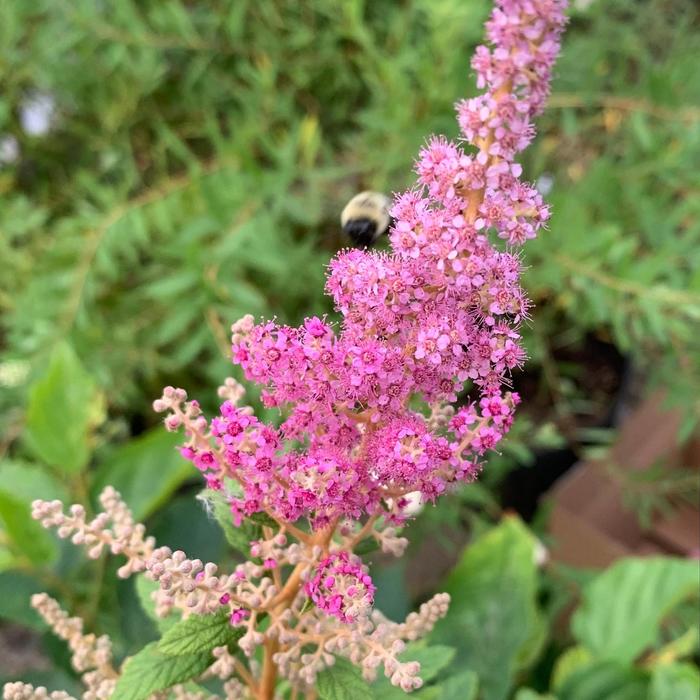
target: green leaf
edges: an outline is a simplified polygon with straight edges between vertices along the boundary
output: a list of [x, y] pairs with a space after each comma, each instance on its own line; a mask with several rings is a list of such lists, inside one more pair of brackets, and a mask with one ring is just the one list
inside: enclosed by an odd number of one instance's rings
[[698, 567], [695, 561], [659, 557], [655, 558], [631, 558], [620, 561], [594, 579], [583, 591], [583, 600], [573, 619], [572, 630], [576, 638], [598, 658], [630, 663], [656, 640], [659, 626], [664, 617], [680, 602], [698, 590]]
[[36, 464], [14, 460], [5, 460], [0, 463], [0, 488], [10, 489], [13, 496], [29, 505], [36, 499], [52, 500], [57, 499], [66, 502], [69, 497], [66, 485], [48, 471], [45, 467]]
[[569, 648], [559, 656], [555, 664], [552, 674], [551, 686], [554, 690], [558, 690], [571, 675], [578, 670], [588, 665], [593, 661], [593, 657], [586, 647], [578, 645]]
[[276, 523], [267, 513], [263, 512], [258, 512], [252, 514], [249, 519], [254, 522], [262, 526], [266, 526], [275, 527]]
[[453, 597], [448, 616], [438, 623], [431, 638], [456, 648], [459, 667], [472, 669], [479, 677], [481, 692], [485, 700], [502, 700], [507, 696], [517, 670], [540, 626], [535, 600], [536, 588], [535, 539], [519, 519], [510, 516], [469, 546], [443, 587]]
[[695, 624], [697, 611], [696, 606], [691, 603], [691, 615], [689, 620], [684, 614], [686, 605], [679, 606], [679, 610], [674, 611], [674, 624], [683, 626], [690, 625], [678, 636], [668, 642], [654, 652], [654, 659], [656, 663], [669, 663], [693, 656], [699, 647], [700, 641], [700, 631]]
[[229, 620], [230, 616], [227, 612], [223, 612], [204, 615], [193, 615], [178, 622], [169, 629], [158, 643], [158, 652], [170, 656], [177, 656], [210, 651], [214, 647], [237, 641], [243, 635], [244, 629], [232, 627]]
[[261, 526], [254, 523], [249, 519], [243, 520], [240, 526], [236, 527], [233, 522], [233, 517], [225, 496], [222, 492], [210, 489], [206, 489], [197, 498], [204, 502], [207, 508], [221, 528], [228, 543], [237, 551], [248, 557], [250, 553], [250, 543], [261, 538]]
[[561, 689], [557, 691], [557, 696], [564, 700], [639, 700], [647, 697], [648, 681], [644, 673], [635, 669], [612, 662], [595, 662], [579, 669], [566, 679]]
[[550, 694], [541, 694], [531, 689], [527, 688], [520, 688], [517, 692], [513, 700], [557, 700], [555, 696]]
[[178, 622], [179, 617], [171, 611], [167, 616], [161, 617], [156, 614], [156, 609], [152, 594], [160, 588], [159, 584], [146, 578], [144, 575], [140, 575], [135, 578], [135, 589], [142, 608], [146, 614], [156, 625], [161, 635], [166, 632]]
[[516, 658], [516, 664], [517, 668], [527, 668], [534, 664], [540, 656], [548, 639], [549, 633], [548, 622], [544, 615], [538, 614], [535, 616], [530, 635], [522, 647]]
[[175, 448], [182, 438], [176, 434], [170, 433], [161, 427], [157, 427], [128, 442], [111, 453], [99, 466], [95, 474], [92, 490], [92, 497], [96, 500], [103, 488], [110, 485], [117, 489], [131, 509], [136, 521], [142, 521], [165, 503], [180, 485], [194, 474], [191, 465], [180, 456]]
[[447, 646], [439, 645], [432, 645], [414, 649], [408, 648], [400, 657], [402, 662], [411, 661], [418, 661], [421, 666], [419, 675], [425, 684], [432, 680], [445, 668], [451, 663], [454, 658], [456, 653], [456, 649]]
[[465, 671], [450, 677], [440, 685], [441, 694], [439, 696], [439, 700], [476, 700], [478, 689], [478, 677], [476, 673], [472, 671]]
[[372, 688], [363, 680], [360, 670], [350, 662], [343, 658], [336, 657], [334, 665], [327, 668], [318, 675], [316, 685], [319, 695], [319, 700], [371, 700], [374, 696]]
[[152, 642], [134, 656], [126, 660], [122, 668], [122, 672], [112, 696], [112, 700], [143, 700], [158, 691], [164, 690], [178, 684], [198, 677], [207, 669], [211, 662], [211, 656], [208, 652], [171, 656], [163, 654], [157, 648], [158, 642]]
[[32, 628], [43, 631], [46, 629], [46, 625], [30, 604], [30, 599], [33, 594], [46, 590], [45, 585], [36, 579], [25, 574], [15, 571], [7, 571], [0, 574], [0, 618], [13, 621]]
[[6, 547], [0, 544], [0, 572], [6, 571], [15, 568], [19, 563], [15, 555]]
[[354, 547], [354, 553], [361, 557], [363, 557], [379, 549], [379, 543], [375, 537], [366, 537]]
[[696, 700], [700, 695], [700, 673], [695, 665], [688, 663], [673, 663], [656, 666], [653, 671], [649, 693], [649, 700]]
[[26, 503], [13, 497], [5, 490], [0, 487], [0, 519], [8, 536], [19, 552], [27, 556], [32, 563], [38, 566], [52, 562], [57, 556], [57, 544], [50, 533], [31, 517], [31, 509]]
[[[410, 697], [415, 700], [440, 700], [441, 696], [441, 687], [436, 685], [432, 685], [427, 687], [423, 687], [416, 691], [411, 692]], [[407, 696], [407, 693], [400, 689], [390, 685], [395, 694], [390, 695], [380, 695], [381, 700], [406, 700]]]
[[36, 566], [54, 561], [58, 552], [56, 538], [31, 517], [31, 502], [37, 498], [49, 500], [57, 498], [65, 501], [68, 493], [62, 483], [55, 478], [43, 468], [34, 464], [5, 460], [0, 465], [0, 520], [3, 524], [15, 554], [26, 555]]
[[53, 350], [47, 372], [31, 386], [26, 418], [26, 436], [31, 447], [44, 461], [67, 474], [74, 474], [86, 467], [91, 451], [91, 431], [103, 418], [101, 396], [96, 389], [94, 382], [82, 366], [72, 349], [66, 343], [61, 343]]

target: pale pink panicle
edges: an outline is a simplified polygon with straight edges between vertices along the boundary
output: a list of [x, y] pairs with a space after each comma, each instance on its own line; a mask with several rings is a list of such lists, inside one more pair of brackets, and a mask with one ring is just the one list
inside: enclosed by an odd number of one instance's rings
[[313, 576], [306, 584], [306, 591], [316, 607], [346, 623], [354, 622], [359, 618], [368, 617], [373, 604], [375, 588], [370, 577], [358, 557], [345, 551], [340, 551], [330, 555], [321, 561]]
[[106, 548], [114, 554], [123, 555], [128, 559], [116, 572], [122, 579], [145, 570], [147, 562], [155, 547], [154, 538], [145, 536], [145, 528], [143, 524], [135, 523], [132, 514], [117, 491], [111, 487], [106, 487], [99, 497], [104, 510], [91, 520], [87, 520], [85, 508], [78, 504], [72, 505], [67, 514], [63, 512], [63, 504], [57, 500], [51, 501], [35, 500], [32, 504], [32, 517], [40, 522], [45, 527], [56, 527], [60, 538], [70, 537], [73, 544], [86, 546], [90, 558], [97, 559]]

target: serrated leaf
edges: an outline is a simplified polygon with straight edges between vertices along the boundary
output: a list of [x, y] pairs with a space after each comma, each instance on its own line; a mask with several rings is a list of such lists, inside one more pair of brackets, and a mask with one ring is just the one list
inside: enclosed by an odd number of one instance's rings
[[452, 599], [447, 617], [438, 623], [431, 638], [456, 648], [460, 668], [466, 667], [478, 673], [481, 692], [485, 700], [503, 700], [508, 693], [521, 660], [527, 656], [528, 645], [538, 638], [539, 620], [536, 605], [536, 568], [534, 558], [535, 540], [522, 522], [510, 516], [469, 546], [442, 588], [451, 595]]
[[372, 689], [364, 680], [359, 669], [346, 659], [336, 657], [334, 665], [327, 668], [318, 675], [316, 686], [319, 696], [319, 700], [371, 700], [375, 697]]
[[110, 700], [143, 700], [155, 692], [167, 689], [177, 684], [199, 677], [210, 665], [212, 658], [209, 652], [170, 656], [161, 653], [157, 648], [158, 642], [152, 642], [134, 656], [126, 660]]
[[117, 489], [131, 510], [136, 521], [142, 521], [167, 501], [177, 488], [190, 477], [194, 475], [190, 463], [185, 461], [174, 448], [183, 437], [168, 432], [160, 426], [147, 432], [117, 448], [100, 463], [94, 475], [92, 496], [95, 501], [103, 488], [110, 485]]
[[230, 616], [227, 612], [223, 612], [204, 615], [193, 615], [178, 622], [169, 629], [158, 643], [158, 652], [170, 656], [174, 656], [211, 651], [214, 647], [237, 641], [245, 633], [242, 628], [232, 627], [229, 620]]
[[695, 561], [659, 557], [655, 558], [631, 558], [620, 561], [598, 576], [584, 589], [582, 602], [573, 619], [572, 630], [576, 638], [598, 658], [630, 663], [646, 648], [655, 641], [661, 621], [680, 601], [698, 592], [698, 567]]
[[46, 373], [31, 385], [26, 418], [26, 433], [29, 444], [42, 460], [68, 474], [77, 473], [86, 466], [91, 452], [91, 430], [101, 419], [100, 396], [92, 379], [82, 366], [72, 349], [66, 343], [61, 343], [53, 350]]

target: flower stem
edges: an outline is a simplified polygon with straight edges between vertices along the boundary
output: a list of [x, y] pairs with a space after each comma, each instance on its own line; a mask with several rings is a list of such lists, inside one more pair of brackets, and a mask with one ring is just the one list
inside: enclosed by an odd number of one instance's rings
[[264, 644], [263, 670], [258, 692], [258, 696], [259, 700], [273, 700], [274, 696], [277, 677], [277, 667], [273, 660], [273, 656], [277, 651], [279, 646], [276, 639], [267, 639]]

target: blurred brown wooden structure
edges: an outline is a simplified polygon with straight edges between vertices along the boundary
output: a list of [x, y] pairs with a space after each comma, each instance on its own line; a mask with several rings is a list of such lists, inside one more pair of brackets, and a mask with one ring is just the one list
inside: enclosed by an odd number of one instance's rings
[[700, 505], [678, 504], [669, 514], [655, 516], [649, 529], [642, 529], [635, 513], [623, 505], [624, 479], [616, 478], [614, 471], [620, 472], [647, 469], [658, 463], [668, 468], [684, 468], [700, 471], [700, 436], [695, 436], [681, 450], [676, 443], [681, 419], [680, 413], [662, 409], [659, 395], [648, 399], [626, 418], [608, 457], [603, 461], [586, 461], [577, 465], [558, 481], [548, 494], [552, 507], [548, 530], [552, 538], [551, 555], [554, 560], [570, 565], [586, 567], [604, 567], [622, 556], [656, 554], [700, 556]]

